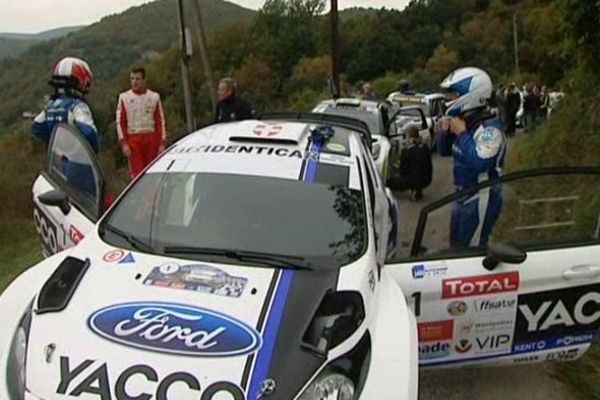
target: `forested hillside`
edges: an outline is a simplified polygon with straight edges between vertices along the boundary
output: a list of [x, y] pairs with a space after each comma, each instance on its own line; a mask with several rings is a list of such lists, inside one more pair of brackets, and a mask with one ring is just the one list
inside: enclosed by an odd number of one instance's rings
[[67, 35], [70, 33], [80, 30], [83, 26], [74, 26], [72, 27], [67, 27], [54, 29], [35, 34], [5, 33], [0, 33], [0, 60], [16, 57], [35, 44], [44, 41], [62, 37]]
[[[73, 35], [44, 42], [34, 46], [17, 58], [0, 62], [0, 86], [3, 90], [3, 96], [0, 100], [0, 133], [19, 119], [22, 111], [39, 109], [44, 95], [50, 90], [47, 84], [54, 62], [67, 55], [78, 56], [89, 62], [95, 74], [94, 93], [99, 99], [106, 98], [104, 94], [110, 83], [114, 82], [120, 72], [127, 73], [127, 68], [133, 63], [154, 57], [177, 43], [178, 31], [176, 0], [160, 0], [137, 7], [132, 8], [121, 14], [109, 16]], [[250, 17], [253, 13], [232, 3], [219, 0], [199, 0], [203, 10], [206, 30], [210, 32], [224, 23]]]

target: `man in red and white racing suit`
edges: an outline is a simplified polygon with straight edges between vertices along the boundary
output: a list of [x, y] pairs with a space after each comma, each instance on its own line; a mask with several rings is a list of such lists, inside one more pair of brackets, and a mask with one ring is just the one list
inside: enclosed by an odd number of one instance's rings
[[144, 68], [133, 68], [130, 77], [131, 89], [119, 95], [116, 116], [116, 120], [118, 139], [123, 153], [129, 162], [130, 177], [133, 179], [166, 148], [166, 133], [164, 115], [159, 94], [146, 88], [146, 74]]

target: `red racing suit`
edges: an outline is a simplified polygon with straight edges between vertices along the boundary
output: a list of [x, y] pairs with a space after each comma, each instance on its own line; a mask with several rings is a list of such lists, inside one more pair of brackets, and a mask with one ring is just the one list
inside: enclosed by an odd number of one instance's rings
[[135, 178], [142, 170], [158, 156], [160, 147], [166, 146], [166, 133], [164, 115], [159, 94], [150, 90], [136, 91], [131, 89], [119, 95], [116, 116], [116, 121], [118, 138], [120, 145], [127, 144], [132, 152], [128, 159], [131, 180]]

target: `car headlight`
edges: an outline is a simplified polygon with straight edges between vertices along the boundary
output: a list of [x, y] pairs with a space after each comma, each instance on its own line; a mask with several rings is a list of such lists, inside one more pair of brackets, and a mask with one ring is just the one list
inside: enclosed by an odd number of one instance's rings
[[316, 379], [304, 392], [299, 398], [299, 400], [353, 400], [355, 390], [354, 383], [347, 377], [338, 373], [330, 373]]
[[374, 160], [376, 160], [379, 158], [381, 150], [381, 148], [380, 144], [373, 144], [372, 149], [372, 155]]
[[12, 339], [7, 365], [7, 387], [10, 400], [23, 400], [25, 397], [26, 383], [26, 360], [28, 339], [31, 322], [31, 303], [22, 319]]

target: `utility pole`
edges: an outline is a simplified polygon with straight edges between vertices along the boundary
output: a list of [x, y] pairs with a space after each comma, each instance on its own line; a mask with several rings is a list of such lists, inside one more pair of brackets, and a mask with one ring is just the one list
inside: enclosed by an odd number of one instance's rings
[[331, 0], [331, 8], [330, 12], [331, 16], [331, 51], [332, 67], [333, 95], [336, 99], [340, 97], [340, 63], [339, 28], [338, 3], [337, 0]]
[[177, 0], [181, 39], [181, 66], [183, 89], [185, 109], [186, 119], [186, 126], [188, 133], [194, 131], [195, 127], [193, 122], [192, 105], [192, 99], [189, 72], [189, 60], [192, 55], [192, 44], [190, 37], [189, 29], [185, 26], [185, 22], [183, 10], [183, 0]]
[[213, 74], [208, 57], [207, 44], [200, 6], [199, 4], [199, 0], [192, 0], [193, 3], [198, 24], [199, 45], [201, 57], [205, 74], [206, 83], [210, 94], [210, 98], [212, 103], [213, 110], [216, 109], [217, 104], [216, 91], [214, 84]]
[[517, 20], [517, 16], [515, 11], [513, 14], [513, 26], [514, 46], [514, 50], [515, 66], [517, 75], [520, 75], [519, 59], [518, 48], [518, 41]]

